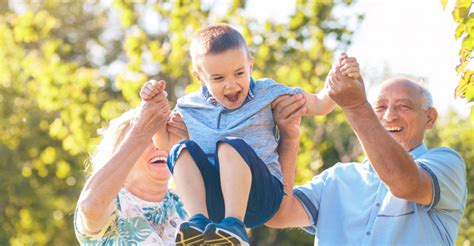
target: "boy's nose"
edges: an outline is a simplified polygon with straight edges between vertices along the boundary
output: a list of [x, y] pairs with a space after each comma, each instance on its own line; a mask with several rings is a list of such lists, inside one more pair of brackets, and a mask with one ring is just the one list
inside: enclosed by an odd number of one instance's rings
[[236, 81], [231, 79], [232, 80], [228, 80], [226, 83], [226, 87], [227, 89], [231, 89], [237, 86], [237, 82]]

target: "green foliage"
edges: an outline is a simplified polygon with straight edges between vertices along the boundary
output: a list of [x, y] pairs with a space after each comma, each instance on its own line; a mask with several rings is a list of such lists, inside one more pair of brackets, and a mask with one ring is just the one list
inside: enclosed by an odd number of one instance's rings
[[[473, 2], [470, 0], [456, 0], [456, 2], [452, 14], [454, 20], [458, 25], [455, 31], [455, 39], [462, 39], [461, 46], [459, 53], [459, 64], [456, 68], [456, 72], [460, 78], [454, 95], [457, 97], [465, 98], [467, 102], [474, 102], [474, 76], [471, 75], [474, 73], [473, 66], [473, 56], [472, 52], [474, 48], [474, 14], [472, 11]], [[474, 107], [471, 107], [471, 121], [474, 122]], [[448, 1], [447, 0], [442, 0], [441, 2], [444, 9]]]
[[[324, 45], [329, 37], [340, 46], [348, 45], [352, 32], [346, 28], [344, 23], [332, 15], [333, 7], [349, 5], [352, 1], [296, 1], [296, 11], [287, 23], [266, 22], [262, 24], [253, 19], [241, 16], [247, 2], [240, 0], [232, 1], [224, 12], [216, 12], [213, 7], [194, 0], [163, 1], [128, 1], [114, 0], [112, 6], [104, 5], [103, 1], [72, 1], [67, 3], [46, 0], [21, 2], [0, 0], [0, 132], [0, 176], [7, 195], [0, 196], [0, 242], [13, 245], [69, 245], [75, 242], [72, 222], [75, 204], [84, 183], [84, 167], [98, 140], [96, 131], [122, 112], [138, 103], [138, 91], [143, 82], [151, 78], [166, 80], [170, 101], [173, 105], [177, 98], [199, 87], [192, 77], [188, 51], [191, 34], [204, 25], [216, 22], [227, 22], [239, 28], [244, 35], [255, 58], [254, 78], [269, 77], [288, 85], [300, 87], [311, 92], [319, 91], [332, 63], [333, 52]], [[298, 160], [297, 183], [302, 183], [321, 170], [339, 161], [357, 160], [361, 152], [360, 146], [341, 112], [337, 110], [326, 117], [308, 117], [303, 119], [300, 154]], [[312, 245], [313, 237], [299, 230], [276, 230], [260, 228], [251, 232], [251, 241], [259, 245]], [[468, 152], [467, 141], [466, 142], [446, 143]], [[462, 239], [473, 240], [468, 229], [462, 229]], [[462, 223], [468, 227], [471, 220], [467, 219]], [[119, 69], [109, 70], [118, 64]], [[112, 17], [118, 13], [118, 21]]]
[[426, 138], [428, 147], [446, 146], [450, 147], [459, 152], [465, 161], [467, 169], [467, 175], [468, 193], [465, 212], [459, 228], [459, 235], [457, 239], [457, 245], [471, 245], [474, 241], [474, 148], [474, 127], [468, 119], [462, 119], [453, 112], [450, 112], [449, 116], [445, 117], [446, 122], [438, 122], [436, 127], [430, 131]]
[[[323, 43], [330, 34], [339, 45], [346, 45], [351, 34], [330, 12], [336, 3], [329, 1], [296, 1], [297, 12], [290, 18], [289, 24], [267, 22], [263, 25], [240, 15], [247, 2], [237, 0], [231, 2], [225, 12], [218, 13], [210, 6], [192, 0], [137, 2], [114, 0], [112, 7], [98, 1], [75, 1], [66, 3], [45, 0], [41, 1], [11, 2], [0, 1], [0, 74], [1, 128], [0, 145], [1, 167], [0, 178], [4, 181], [8, 196], [0, 197], [0, 241], [15, 245], [67, 245], [75, 241], [72, 223], [75, 203], [84, 182], [84, 165], [98, 140], [96, 130], [128, 108], [137, 104], [139, 87], [149, 78], [165, 79], [168, 83], [167, 90], [172, 104], [187, 91], [197, 89], [197, 84], [190, 74], [191, 67], [188, 51], [191, 34], [204, 25], [215, 22], [227, 22], [239, 27], [248, 41], [256, 61], [254, 77], [271, 77], [278, 81], [314, 92], [319, 90], [332, 63], [333, 51], [326, 48]], [[336, 111], [327, 118], [304, 118], [301, 155], [298, 165], [298, 179], [300, 183], [310, 178], [323, 167], [322, 163], [331, 164], [338, 160], [355, 139], [340, 112]], [[313, 237], [298, 230], [281, 231], [262, 228], [252, 232], [252, 240], [265, 244], [311, 244]], [[107, 69], [124, 62], [123, 56], [127, 58], [125, 66], [111, 76]], [[146, 13], [154, 15], [153, 23], [144, 24]], [[113, 11], [119, 14], [119, 22], [113, 22]], [[338, 4], [350, 4], [349, 0]], [[327, 137], [336, 134], [340, 138]]]
[[[147, 4], [130, 4], [126, 1], [115, 1], [115, 7], [120, 10], [123, 27], [126, 31], [124, 48], [130, 58], [127, 69], [117, 77], [118, 85], [125, 94], [124, 84], [132, 97], [136, 97], [138, 88], [146, 77], [153, 77], [166, 80], [168, 94], [173, 105], [177, 96], [197, 89], [198, 85], [191, 75], [191, 64], [188, 53], [191, 34], [204, 25], [214, 23], [214, 19], [220, 22], [230, 23], [240, 29], [247, 41], [255, 60], [253, 76], [256, 78], [269, 77], [288, 85], [300, 87], [310, 92], [316, 92], [323, 87], [324, 80], [332, 64], [333, 51], [326, 48], [323, 41], [332, 35], [340, 46], [346, 46], [352, 33], [330, 13], [335, 5], [333, 1], [296, 1], [296, 14], [291, 16], [288, 24], [281, 24], [268, 21], [263, 25], [259, 25], [255, 20], [243, 18], [239, 13], [245, 6], [245, 1], [232, 1], [231, 5], [223, 15], [212, 12], [212, 8], [206, 9], [197, 1], [177, 1], [165, 4], [158, 3], [153, 6], [161, 23], [165, 23], [163, 28], [154, 33], [147, 32], [146, 27], [140, 24], [139, 19], [133, 17], [133, 10], [142, 8]], [[309, 179], [322, 169], [332, 165], [341, 159], [346, 161], [355, 159], [361, 152], [356, 139], [341, 112], [337, 111], [326, 117], [304, 118], [301, 149], [298, 164], [297, 182], [301, 183]], [[278, 235], [266, 228], [252, 231], [252, 242], [265, 245], [286, 244], [299, 244], [304, 241], [311, 244], [312, 236], [304, 234], [296, 237], [286, 236], [274, 236], [264, 240], [267, 234]], [[142, 68], [148, 63], [158, 64], [158, 71], [148, 75]], [[133, 74], [134, 79], [127, 81], [121, 79]], [[125, 98], [135, 103], [138, 98]], [[297, 231], [284, 232], [290, 236]], [[350, 4], [350, 0], [341, 4]]]
[[[50, 3], [39, 6], [30, 6], [23, 14], [7, 11], [0, 16], [0, 51], [1, 97], [0, 117], [2, 121], [0, 138], [1, 168], [0, 178], [3, 182], [7, 196], [0, 197], [0, 241], [12, 245], [65, 245], [75, 241], [72, 225], [72, 215], [84, 176], [83, 164], [96, 142], [96, 129], [100, 127], [103, 121], [100, 110], [105, 101], [114, 97], [106, 92], [105, 80], [97, 68], [88, 67], [84, 57], [88, 54], [75, 52], [87, 49], [77, 44], [71, 44], [58, 29], [66, 28], [65, 19], [59, 19], [56, 15], [65, 16], [59, 12], [62, 7], [58, 1], [57, 5]], [[71, 21], [78, 21], [91, 17], [73, 12], [79, 16]], [[86, 37], [90, 35], [85, 27], [81, 34]], [[82, 56], [82, 63], [75, 57]]]

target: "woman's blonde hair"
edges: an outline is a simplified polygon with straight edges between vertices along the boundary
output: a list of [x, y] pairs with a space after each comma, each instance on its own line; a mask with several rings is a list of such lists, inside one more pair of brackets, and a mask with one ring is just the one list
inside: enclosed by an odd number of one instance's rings
[[107, 128], [102, 128], [98, 130], [98, 134], [103, 136], [100, 142], [96, 147], [95, 151], [92, 155], [90, 159], [90, 165], [88, 169], [90, 174], [100, 169], [110, 158], [122, 141], [126, 134], [129, 130], [133, 120], [137, 114], [137, 109], [131, 109], [115, 119], [111, 120]]

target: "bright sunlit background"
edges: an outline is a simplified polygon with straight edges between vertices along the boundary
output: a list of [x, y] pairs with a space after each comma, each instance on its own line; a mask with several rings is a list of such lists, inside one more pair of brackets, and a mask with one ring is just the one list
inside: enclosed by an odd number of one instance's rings
[[[362, 69], [362, 73], [368, 84], [376, 84], [386, 77], [394, 75], [405, 75], [423, 79], [433, 94], [435, 107], [443, 114], [451, 107], [463, 116], [469, 117], [469, 107], [463, 100], [455, 100], [454, 91], [458, 82], [455, 67], [458, 63], [458, 53], [459, 47], [454, 38], [455, 23], [452, 19], [450, 5], [444, 11], [439, 1], [423, 0], [412, 1], [408, 0], [389, 1], [369, 0], [358, 0], [350, 10], [340, 10], [341, 15], [347, 15], [361, 13], [366, 16], [357, 28], [352, 39], [352, 44], [347, 51], [349, 55], [357, 57]], [[269, 19], [280, 21], [284, 23], [295, 10], [292, 1], [250, 0], [247, 3], [247, 14], [253, 16], [262, 21]]]

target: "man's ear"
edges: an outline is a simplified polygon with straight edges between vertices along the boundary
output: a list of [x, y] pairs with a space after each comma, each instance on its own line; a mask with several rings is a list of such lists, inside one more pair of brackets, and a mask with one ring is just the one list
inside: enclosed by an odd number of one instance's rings
[[427, 114], [428, 120], [426, 124], [426, 129], [431, 129], [434, 125], [437, 119], [438, 115], [438, 113], [436, 109], [432, 107], [428, 109], [427, 110]]
[[200, 86], [204, 87], [205, 85], [204, 81], [202, 80], [200, 75], [198, 71], [194, 70], [193, 69], [192, 73], [195, 78], [199, 81]]

